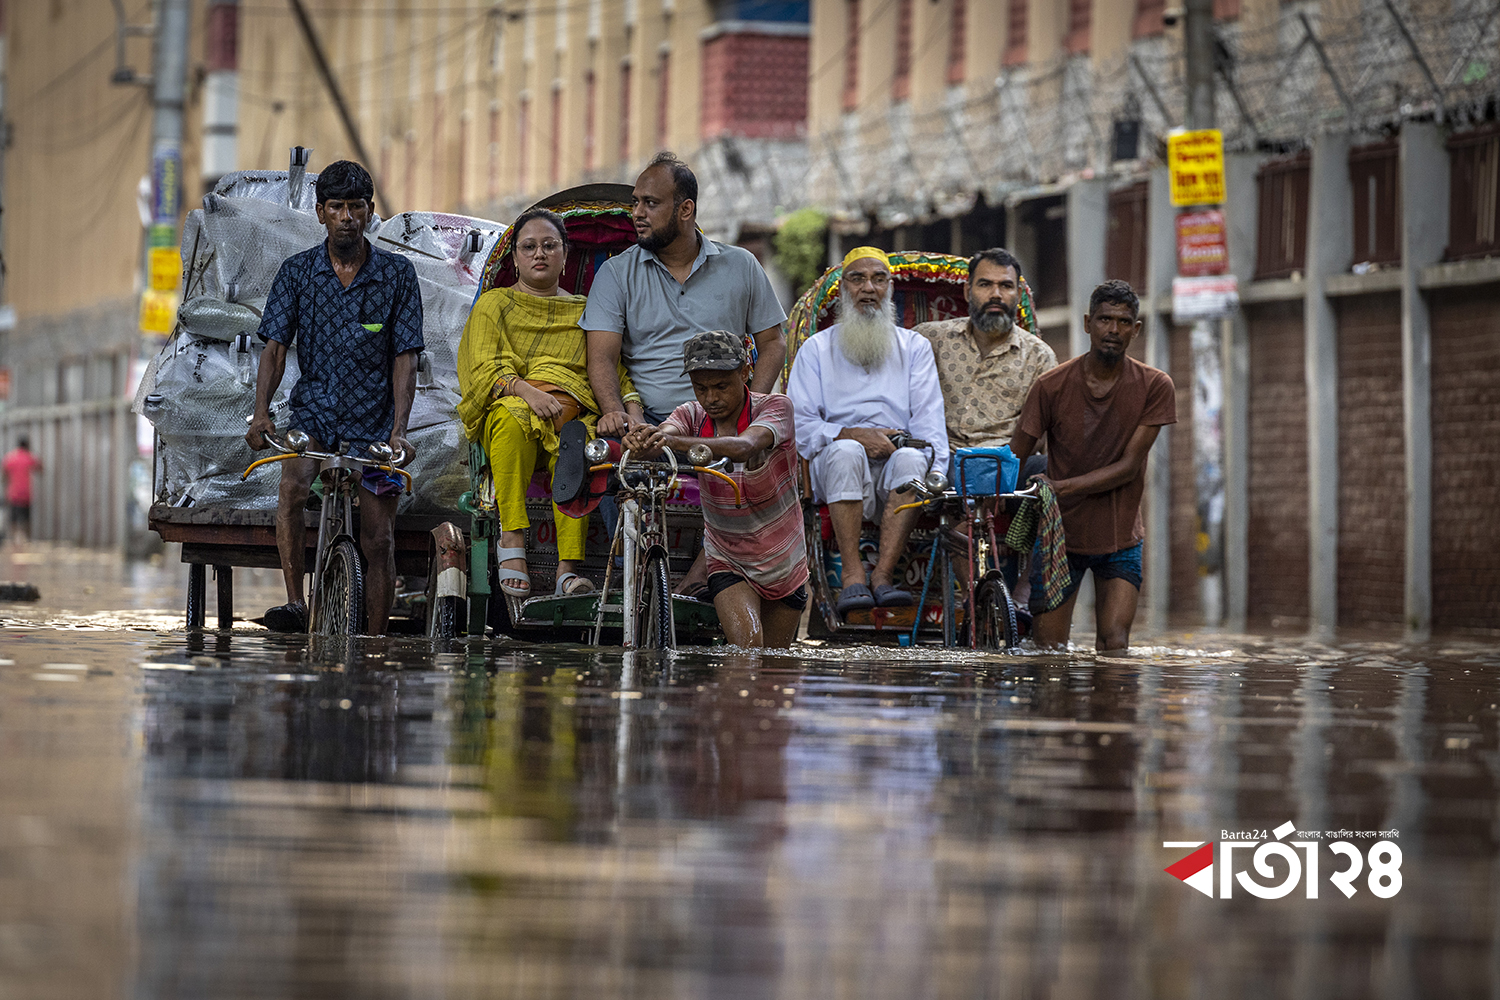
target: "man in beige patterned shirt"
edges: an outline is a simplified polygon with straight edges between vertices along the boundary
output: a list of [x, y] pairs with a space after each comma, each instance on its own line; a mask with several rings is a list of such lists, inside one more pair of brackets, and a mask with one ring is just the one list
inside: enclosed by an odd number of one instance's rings
[[1009, 445], [1019, 414], [1035, 378], [1056, 365], [1055, 352], [1040, 338], [1016, 326], [1022, 268], [1014, 256], [1002, 247], [980, 251], [970, 260], [968, 289], [969, 317], [920, 324], [914, 329], [926, 337], [932, 345], [944, 401], [951, 449]]

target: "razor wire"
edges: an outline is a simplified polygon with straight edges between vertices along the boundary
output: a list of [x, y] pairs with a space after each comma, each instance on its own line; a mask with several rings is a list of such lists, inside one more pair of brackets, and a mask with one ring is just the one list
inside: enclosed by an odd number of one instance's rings
[[[703, 193], [701, 221], [710, 233], [733, 236], [744, 223], [772, 225], [778, 215], [809, 205], [851, 218], [872, 217], [887, 227], [960, 214], [980, 195], [995, 205], [1013, 193], [1077, 177], [1110, 175], [1112, 123], [1127, 116], [1141, 122], [1142, 147], [1132, 168], [1160, 163], [1167, 134], [1184, 120], [1185, 84], [1182, 52], [1162, 36], [1135, 40], [1113, 61], [1094, 63], [1086, 55], [1005, 71], [985, 93], [951, 94], [937, 107], [914, 111], [906, 104], [844, 117], [835, 128], [799, 141], [718, 139], [696, 153]], [[1441, 6], [1416, 0], [1364, 0], [1356, 12], [1339, 16], [1322, 13], [1317, 2], [1284, 4], [1274, 24], [1251, 27], [1233, 21], [1217, 25], [1216, 118], [1230, 152], [1299, 150], [1319, 133], [1389, 134], [1407, 119], [1435, 119], [1458, 129], [1493, 117], [1500, 98], [1500, 0], [1456, 0]]]

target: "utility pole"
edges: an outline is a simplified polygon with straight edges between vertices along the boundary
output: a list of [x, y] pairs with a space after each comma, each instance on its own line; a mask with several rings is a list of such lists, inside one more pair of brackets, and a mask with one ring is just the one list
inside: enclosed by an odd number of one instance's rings
[[[1191, 334], [1193, 393], [1193, 433], [1196, 498], [1196, 522], [1195, 545], [1200, 586], [1200, 608], [1206, 625], [1217, 626], [1224, 621], [1224, 547], [1225, 473], [1222, 413], [1224, 400], [1224, 384], [1221, 319], [1195, 319]], [[1213, 0], [1184, 0], [1184, 50], [1186, 69], [1186, 128], [1192, 131], [1215, 128], [1215, 42], [1213, 22]]]
[[[6, 0], [0, 0], [0, 358], [6, 357], [3, 349], [7, 344], [9, 330], [13, 323], [13, 315], [6, 303], [5, 289], [4, 230], [4, 194], [5, 154], [9, 144], [9, 124], [6, 115], [6, 103], [7, 45], [8, 37]], [[0, 393], [0, 406], [3, 406], [4, 393]], [[8, 392], [8, 374], [0, 377], [6, 380]]]
[[1187, 94], [1186, 127], [1191, 130], [1214, 128], [1215, 78], [1213, 16], [1213, 0], [1186, 0], [1184, 7], [1184, 38]]
[[151, 248], [175, 248], [177, 244], [177, 221], [182, 202], [182, 146], [190, 18], [190, 0], [160, 0], [153, 52], [152, 99], [154, 111], [151, 136], [152, 222], [147, 231], [145, 261], [145, 287], [151, 288], [150, 253]]

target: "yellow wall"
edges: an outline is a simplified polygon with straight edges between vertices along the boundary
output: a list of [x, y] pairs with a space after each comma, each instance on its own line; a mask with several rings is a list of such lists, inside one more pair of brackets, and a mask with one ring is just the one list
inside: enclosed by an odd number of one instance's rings
[[[7, 108], [12, 140], [5, 152], [4, 215], [5, 300], [14, 305], [21, 320], [130, 297], [137, 288], [143, 233], [136, 205], [136, 185], [149, 170], [152, 113], [149, 90], [139, 86], [114, 86], [108, 81], [115, 68], [115, 20], [110, 0], [56, 0], [7, 4]], [[187, 208], [196, 203], [197, 125], [201, 119], [198, 86], [189, 86], [184, 155]], [[150, 73], [151, 53], [148, 41], [136, 37], [127, 46], [127, 60], [140, 74]], [[125, 7], [137, 24], [149, 20], [147, 3], [128, 0]], [[196, 63], [203, 28], [195, 16], [191, 35]]]

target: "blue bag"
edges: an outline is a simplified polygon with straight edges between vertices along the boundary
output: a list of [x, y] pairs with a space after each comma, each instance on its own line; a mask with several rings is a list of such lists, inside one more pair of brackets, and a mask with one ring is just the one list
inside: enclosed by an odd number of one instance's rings
[[964, 448], [955, 450], [951, 463], [950, 481], [961, 494], [972, 495], [991, 495], [1014, 492], [1019, 472], [1020, 464], [1008, 446]]

